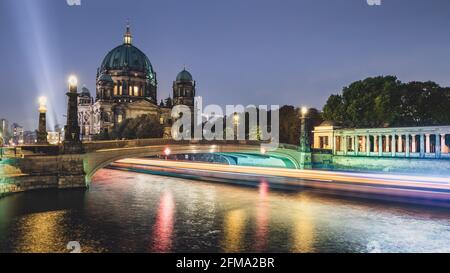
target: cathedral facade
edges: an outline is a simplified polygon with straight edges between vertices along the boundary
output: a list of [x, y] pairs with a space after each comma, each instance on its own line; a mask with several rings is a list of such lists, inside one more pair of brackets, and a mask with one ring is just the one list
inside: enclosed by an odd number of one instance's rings
[[[128, 25], [121, 45], [116, 47], [107, 54], [97, 72], [95, 98], [87, 88], [83, 88], [78, 100], [78, 117], [81, 130], [81, 136], [83, 140], [90, 140], [96, 135], [106, 132], [110, 132], [114, 126], [129, 118], [136, 118], [143, 115], [149, 115], [160, 121], [165, 128], [165, 137], [170, 137], [171, 113], [171, 108], [162, 106], [157, 104], [157, 81], [156, 74], [148, 57], [140, 50], [132, 44], [133, 37]], [[194, 103], [195, 91], [195, 82], [189, 72], [184, 69], [177, 76], [173, 84], [173, 105], [186, 105], [192, 108]]]

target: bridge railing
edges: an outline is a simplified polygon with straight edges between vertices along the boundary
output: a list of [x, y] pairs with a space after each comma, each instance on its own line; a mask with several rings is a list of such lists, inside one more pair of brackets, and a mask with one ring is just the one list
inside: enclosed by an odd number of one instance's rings
[[233, 141], [225, 140], [221, 141], [193, 140], [187, 140], [178, 141], [171, 139], [165, 139], [160, 138], [156, 139], [147, 139], [125, 140], [98, 141], [93, 141], [83, 142], [83, 147], [86, 152], [90, 152], [98, 150], [108, 149], [112, 149], [129, 148], [150, 146], [163, 145], [187, 145], [191, 144], [212, 145], [226, 145], [224, 144], [232, 145], [259, 145], [264, 142], [258, 141]]

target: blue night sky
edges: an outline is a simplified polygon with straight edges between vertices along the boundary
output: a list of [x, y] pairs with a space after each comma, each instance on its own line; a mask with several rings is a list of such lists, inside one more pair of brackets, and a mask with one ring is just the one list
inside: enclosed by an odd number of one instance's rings
[[330, 94], [336, 93], [351, 82], [370, 76], [393, 74], [403, 81], [432, 80], [444, 86], [450, 86], [450, 0], [382, 0], [382, 6], [370, 6], [363, 0], [136, 0], [81, 0], [82, 5], [78, 7], [67, 6], [66, 0], [0, 0], [0, 25], [2, 37], [0, 44], [1, 63], [0, 72], [0, 116], [31, 129], [37, 128], [37, 99], [41, 94], [49, 97], [49, 129], [57, 122], [64, 123], [66, 82], [69, 74], [74, 73], [79, 76], [79, 81], [95, 93], [95, 77], [97, 68], [108, 51], [121, 43], [126, 21], [130, 17], [135, 45], [148, 55], [157, 73], [159, 99], [167, 97], [171, 91], [172, 82], [185, 63], [197, 82], [199, 95], [203, 96], [205, 104], [278, 104], [305, 105], [321, 108]]

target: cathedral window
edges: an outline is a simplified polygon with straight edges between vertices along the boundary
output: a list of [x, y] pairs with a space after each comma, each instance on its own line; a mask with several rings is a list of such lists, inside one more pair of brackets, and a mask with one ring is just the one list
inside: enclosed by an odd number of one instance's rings
[[123, 87], [121, 84], [119, 87], [119, 95], [122, 95], [123, 93]]
[[139, 87], [138, 86], [134, 86], [134, 96], [139, 96]]
[[123, 118], [122, 114], [119, 114], [117, 118], [117, 122], [120, 123], [122, 123], [123, 119]]
[[114, 96], [117, 96], [118, 94], [118, 87], [116, 83], [114, 86]]

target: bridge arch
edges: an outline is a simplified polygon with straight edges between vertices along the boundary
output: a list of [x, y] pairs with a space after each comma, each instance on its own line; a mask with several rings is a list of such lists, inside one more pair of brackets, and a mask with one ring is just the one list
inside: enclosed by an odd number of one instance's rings
[[[137, 141], [109, 142], [92, 142], [85, 145], [87, 152], [83, 157], [83, 165], [86, 176], [86, 183], [89, 185], [93, 176], [99, 169], [103, 168], [116, 161], [128, 158], [150, 156], [163, 155], [163, 151], [169, 146], [172, 154], [213, 153], [243, 153], [256, 154], [260, 153], [260, 143], [256, 142], [201, 142], [197, 143], [185, 142], [178, 142], [167, 140], [153, 140], [151, 141], [139, 140]], [[267, 152], [267, 154], [285, 158], [294, 164], [295, 168], [299, 168], [298, 151], [280, 148], [274, 151]]]

